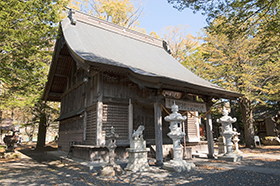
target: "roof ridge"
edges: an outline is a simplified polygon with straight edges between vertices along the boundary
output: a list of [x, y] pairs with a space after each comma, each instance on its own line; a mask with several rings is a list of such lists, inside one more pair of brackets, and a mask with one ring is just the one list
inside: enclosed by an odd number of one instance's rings
[[105, 30], [118, 34], [140, 41], [157, 46], [158, 47], [163, 48], [163, 46], [164, 40], [155, 38], [151, 36], [134, 30], [115, 24], [101, 19], [91, 15], [85, 13], [78, 10], [70, 9], [69, 7], [69, 14], [68, 18], [72, 21], [71, 22], [72, 25], [76, 25], [78, 20], [79, 21]]

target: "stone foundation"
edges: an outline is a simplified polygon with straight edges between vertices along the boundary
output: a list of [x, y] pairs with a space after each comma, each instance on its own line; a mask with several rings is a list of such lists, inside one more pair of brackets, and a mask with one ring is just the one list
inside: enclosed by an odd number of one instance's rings
[[239, 156], [235, 154], [226, 154], [222, 156], [217, 157], [219, 158], [217, 159], [222, 160], [230, 162], [238, 162], [243, 160], [243, 157], [241, 156]]
[[130, 148], [127, 148], [126, 150], [129, 154], [129, 161], [125, 170], [130, 171], [136, 172], [139, 171], [145, 171], [149, 169], [149, 166], [147, 158], [147, 152], [151, 150], [148, 148], [146, 148], [146, 141], [144, 140], [132, 140], [130, 143]]
[[[81, 145], [73, 145], [75, 146], [71, 147], [71, 151], [69, 154], [70, 156], [78, 158], [89, 161], [93, 161], [108, 162], [109, 160], [109, 153], [108, 149], [104, 146], [105, 147], [99, 146]], [[115, 159], [124, 159], [128, 158], [128, 152], [125, 151], [126, 147], [117, 147], [115, 151]]]

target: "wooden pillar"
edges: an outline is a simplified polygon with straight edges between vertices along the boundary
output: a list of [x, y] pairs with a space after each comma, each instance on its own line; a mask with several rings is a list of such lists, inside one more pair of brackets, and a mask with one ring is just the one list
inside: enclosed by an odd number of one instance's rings
[[128, 122], [129, 127], [128, 125], [129, 135], [129, 141], [130, 141], [132, 137], [133, 127], [133, 104], [131, 103], [131, 99], [129, 99], [129, 109], [128, 107], [129, 111]]
[[102, 137], [102, 125], [103, 109], [103, 103], [99, 101], [97, 103], [97, 119], [96, 134], [96, 144], [97, 146], [102, 145], [103, 142]]
[[87, 119], [87, 114], [86, 107], [87, 109], [87, 104], [88, 90], [86, 84], [88, 83], [84, 83], [83, 87], [83, 91], [84, 101], [83, 106], [85, 109], [83, 115], [84, 113], [83, 124], [83, 142], [85, 142], [86, 138], [86, 133], [87, 129], [86, 131]]
[[97, 90], [98, 94], [97, 105], [97, 115], [96, 132], [96, 144], [97, 146], [101, 145], [105, 145], [105, 142], [102, 135], [103, 134], [102, 129], [103, 128], [102, 124], [103, 112], [103, 85], [102, 74], [99, 74], [97, 77]]
[[208, 114], [206, 116], [206, 131], [208, 146], [208, 158], [210, 159], [214, 158], [214, 145], [212, 129], [213, 129], [212, 122], [211, 114], [210, 109], [212, 105], [212, 101], [210, 97], [208, 97], [206, 101], [206, 106]]
[[86, 139], [86, 133], [87, 129], [86, 131], [87, 119], [87, 113], [85, 109], [84, 113], [83, 124], [83, 143]]
[[159, 102], [155, 102], [157, 103], [154, 103], [154, 111], [155, 129], [155, 136], [156, 154], [156, 165], [157, 165], [161, 166], [163, 163], [163, 153], [162, 146], [163, 142], [162, 137], [162, 118], [161, 107]]

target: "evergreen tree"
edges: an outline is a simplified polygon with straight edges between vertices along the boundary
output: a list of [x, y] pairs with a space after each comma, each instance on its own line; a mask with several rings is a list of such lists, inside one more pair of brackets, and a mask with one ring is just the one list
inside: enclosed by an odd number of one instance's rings
[[[53, 0], [49, 1], [45, 0], [32, 0], [28, 1], [14, 0], [0, 1], [0, 61], [1, 59], [0, 68], [0, 80], [3, 85], [0, 97], [0, 110], [3, 109], [21, 108], [26, 107], [32, 108], [36, 103], [40, 102], [40, 98], [46, 81], [51, 57], [53, 44], [58, 34], [58, 23], [59, 23], [63, 6], [67, 4], [67, 0]], [[46, 134], [39, 133], [38, 135], [41, 136]]]
[[[266, 52], [259, 50], [262, 43], [262, 36], [258, 35], [253, 36], [246, 33], [240, 34], [233, 39], [228, 37], [224, 32], [216, 32], [215, 25], [219, 25], [219, 22], [224, 20], [217, 19], [212, 25], [205, 34], [204, 42], [189, 59], [195, 59], [196, 63], [194, 63], [195, 69], [201, 69], [193, 72], [198, 73], [213, 83], [223, 87], [229, 90], [236, 91], [245, 95], [238, 99], [239, 105], [241, 110], [244, 127], [245, 141], [247, 146], [249, 147], [253, 145], [254, 128], [253, 121], [253, 111], [255, 107], [261, 104], [267, 104], [276, 101], [279, 94], [279, 88], [280, 83], [279, 74], [280, 66], [279, 53], [277, 48], [273, 47], [277, 37], [271, 37], [270, 42], [267, 42]], [[231, 25], [229, 24], [223, 28], [221, 26], [220, 29], [230, 29]], [[191, 61], [185, 61], [184, 64], [188, 67]], [[253, 34], [256, 29], [257, 28], [251, 27], [251, 31]]]
[[140, 6], [136, 8], [133, 3], [129, 0], [91, 0], [79, 1], [73, 0], [71, 4], [73, 6], [79, 7], [81, 11], [91, 15], [93, 15], [99, 18], [127, 28], [133, 29], [137, 29], [136, 28], [139, 24], [138, 18], [142, 15], [143, 11], [143, 10]]
[[0, 80], [3, 84], [3, 88], [4, 92], [1, 94], [0, 101], [2, 109], [13, 106], [25, 105], [28, 103], [34, 103], [34, 98], [38, 99], [41, 95], [39, 90], [42, 90], [46, 79], [46, 75], [48, 71], [48, 66], [50, 62], [51, 51], [50, 50], [57, 35], [58, 27], [57, 27], [60, 17], [60, 13], [62, 9], [64, 1], [60, 0], [55, 1], [37, 0], [25, 1], [12, 0], [8, 1], [0, 1], [0, 56], [1, 61], [0, 66]]

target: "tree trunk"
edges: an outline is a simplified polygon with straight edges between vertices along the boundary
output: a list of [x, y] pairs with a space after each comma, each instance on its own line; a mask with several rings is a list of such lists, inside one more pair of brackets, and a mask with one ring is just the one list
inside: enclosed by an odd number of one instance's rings
[[36, 151], [44, 151], [45, 144], [46, 134], [47, 125], [46, 124], [46, 117], [45, 113], [41, 113], [39, 125], [37, 140]]
[[250, 101], [246, 98], [242, 97], [244, 98], [240, 98], [239, 102], [242, 116], [243, 126], [244, 124], [244, 129], [245, 141], [246, 147], [250, 147], [249, 148], [253, 147], [254, 143], [253, 139], [254, 137], [254, 133], [253, 116], [253, 112], [252, 110]]

